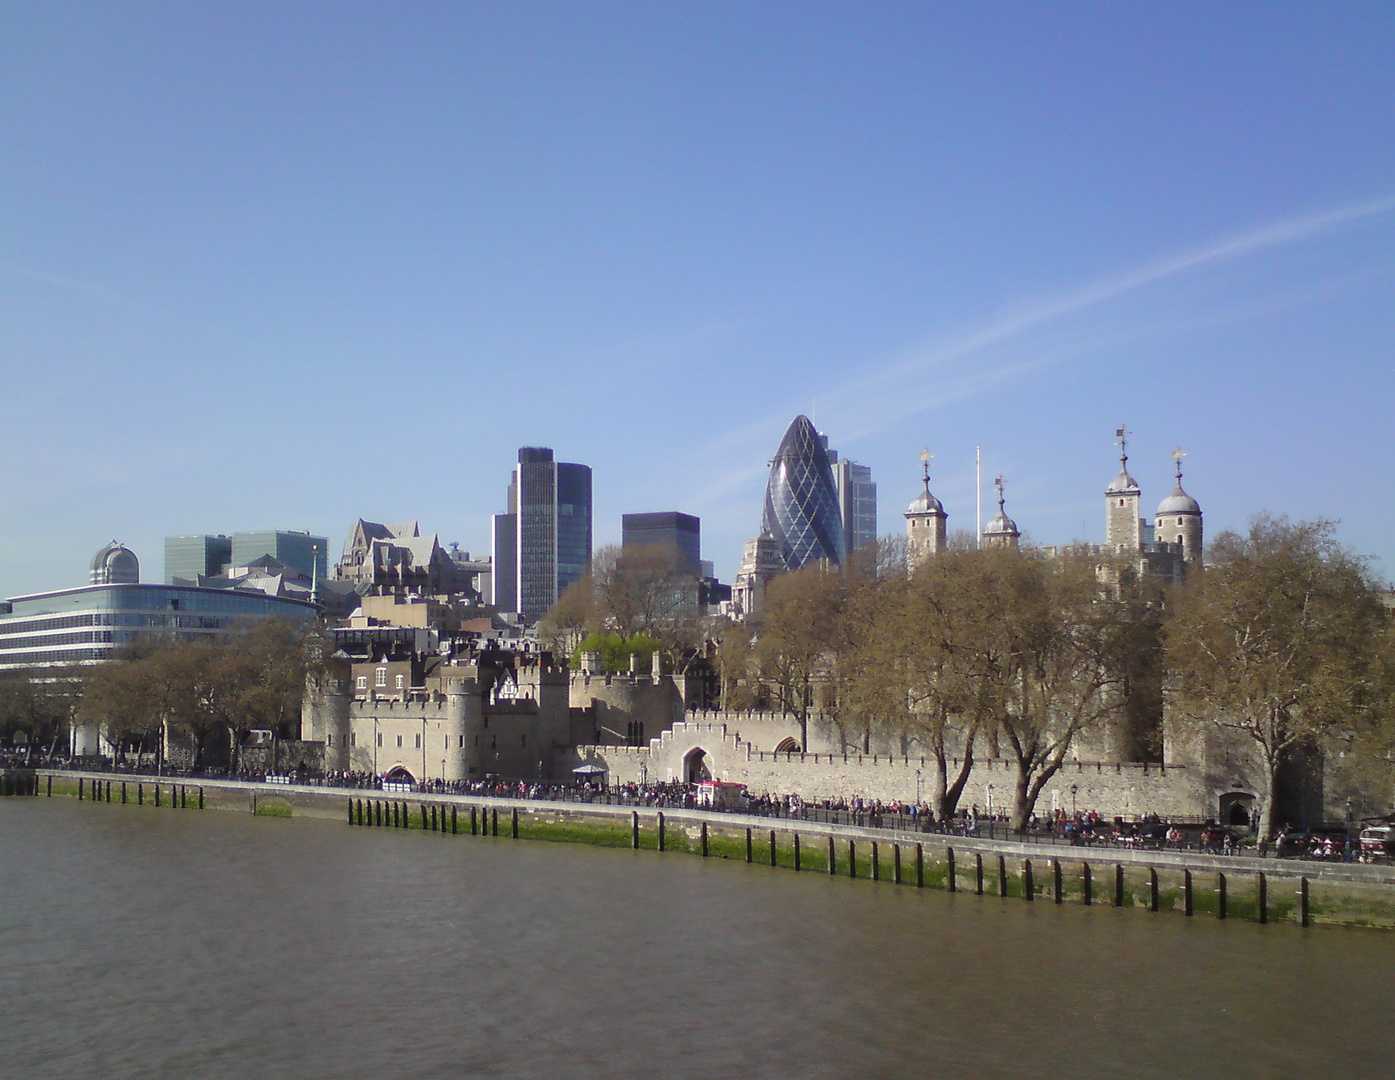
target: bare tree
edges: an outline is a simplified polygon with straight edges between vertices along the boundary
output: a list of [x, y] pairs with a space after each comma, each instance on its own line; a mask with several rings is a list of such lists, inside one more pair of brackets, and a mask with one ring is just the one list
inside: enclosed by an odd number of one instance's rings
[[1206, 569], [1194, 575], [1177, 596], [1165, 629], [1169, 701], [1175, 722], [1194, 733], [1229, 732], [1251, 742], [1264, 766], [1266, 787], [1258, 830], [1261, 838], [1273, 836], [1282, 768], [1289, 759], [1318, 745], [1328, 735], [1383, 728], [1389, 716], [1388, 675], [1383, 649], [1388, 641], [1389, 617], [1381, 601], [1381, 589], [1364, 564], [1336, 542], [1333, 523], [1322, 520], [1295, 523], [1262, 515], [1253, 520], [1247, 534], [1223, 533], [1210, 545]]

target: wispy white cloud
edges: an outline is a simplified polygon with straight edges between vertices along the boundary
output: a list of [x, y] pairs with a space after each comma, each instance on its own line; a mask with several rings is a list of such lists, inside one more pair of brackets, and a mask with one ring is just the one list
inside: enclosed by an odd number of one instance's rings
[[[822, 411], [835, 416], [843, 446], [904, 419], [997, 389], [1028, 372], [1056, 364], [1098, 348], [1105, 339], [1116, 342], [1137, 336], [1147, 330], [1082, 333], [1074, 340], [1049, 348], [1036, 342], [1031, 357], [1009, 346], [1053, 324], [1162, 283], [1226, 263], [1318, 237], [1395, 212], [1394, 194], [1323, 212], [1292, 217], [1208, 243], [1178, 254], [1153, 259], [1059, 294], [1018, 303], [986, 323], [898, 351], [895, 356], [834, 387], [801, 387], [803, 397], [816, 395]], [[791, 415], [789, 407], [716, 436], [700, 451], [707, 460], [732, 463], [692, 498], [695, 505], [712, 505], [724, 496], [752, 485], [764, 474], [759, 447], [771, 447]]]

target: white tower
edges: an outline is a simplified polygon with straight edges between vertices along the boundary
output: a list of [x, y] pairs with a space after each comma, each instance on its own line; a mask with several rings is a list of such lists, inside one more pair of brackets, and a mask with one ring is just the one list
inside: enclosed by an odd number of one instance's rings
[[938, 499], [934, 497], [929, 488], [929, 462], [932, 457], [926, 449], [920, 455], [923, 471], [923, 490], [904, 513], [907, 523], [907, 554], [909, 567], [912, 571], [926, 560], [946, 550], [947, 515]]
[[1141, 493], [1136, 481], [1128, 474], [1126, 449], [1128, 430], [1122, 423], [1115, 433], [1120, 449], [1121, 470], [1105, 491], [1106, 503], [1107, 546], [1114, 550], [1137, 554], [1142, 548], [1142, 524], [1139, 512]]
[[1202, 557], [1203, 529], [1202, 511], [1197, 501], [1185, 492], [1182, 486], [1182, 471], [1181, 460], [1184, 454], [1179, 446], [1172, 455], [1176, 464], [1176, 484], [1172, 493], [1159, 504], [1155, 519], [1155, 537], [1158, 541], [1181, 544], [1184, 564], [1189, 568], [1201, 565]]
[[998, 513], [983, 529], [982, 537], [986, 547], [1002, 547], [1019, 548], [1020, 533], [1014, 521], [1005, 514], [1004, 479], [1000, 474], [994, 481], [997, 492]]

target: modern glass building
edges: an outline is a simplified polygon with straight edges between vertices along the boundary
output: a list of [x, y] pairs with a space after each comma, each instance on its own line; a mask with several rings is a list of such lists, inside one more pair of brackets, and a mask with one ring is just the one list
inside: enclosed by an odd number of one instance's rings
[[549, 447], [521, 447], [508, 492], [508, 513], [493, 518], [494, 556], [494, 602], [501, 610], [519, 612], [526, 621], [534, 621], [546, 612], [566, 588], [585, 573], [590, 561], [592, 545], [592, 472], [589, 466], [556, 462]]
[[788, 569], [795, 570], [812, 561], [823, 560], [839, 565], [845, 556], [845, 536], [837, 489], [825, 448], [813, 424], [807, 417], [800, 415], [789, 426], [772, 461], [763, 512], [762, 531], [774, 538], [779, 552]]
[[658, 546], [676, 552], [675, 570], [698, 578], [702, 573], [700, 530], [700, 519], [696, 516], [675, 512], [627, 514], [622, 516], [622, 546], [626, 548], [649, 546]]
[[231, 566], [247, 566], [260, 557], [269, 555], [285, 565], [319, 581], [327, 580], [327, 538], [312, 535], [307, 532], [274, 530], [234, 533], [231, 539]]
[[200, 576], [215, 577], [223, 574], [232, 563], [232, 538], [225, 535], [188, 535], [166, 537], [164, 543], [164, 582], [171, 585], [176, 578], [193, 580]]
[[107, 661], [115, 650], [142, 635], [165, 634], [193, 638], [226, 633], [249, 620], [276, 618], [298, 623], [315, 618], [318, 610], [311, 603], [254, 593], [149, 584], [118, 584], [92, 586], [0, 600], [0, 670], [57, 667]]

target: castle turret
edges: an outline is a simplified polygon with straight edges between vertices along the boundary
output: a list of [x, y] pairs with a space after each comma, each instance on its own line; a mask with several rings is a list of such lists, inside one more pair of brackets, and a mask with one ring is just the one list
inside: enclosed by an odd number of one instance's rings
[[934, 497], [929, 488], [929, 461], [931, 456], [927, 449], [921, 453], [923, 490], [904, 513], [907, 523], [907, 553], [909, 566], [913, 570], [927, 559], [946, 550], [947, 515], [938, 499]]
[[1116, 433], [1120, 448], [1121, 471], [1106, 489], [1106, 542], [1108, 547], [1121, 552], [1137, 553], [1142, 549], [1143, 540], [1140, 510], [1141, 492], [1136, 481], [1128, 474], [1126, 449], [1128, 430], [1121, 424]]
[[985, 547], [1003, 547], [1018, 548], [1020, 540], [1020, 533], [1014, 521], [1005, 514], [1004, 479], [1000, 474], [995, 480], [999, 510], [997, 515], [984, 527], [982, 535]]
[[1183, 490], [1181, 460], [1184, 454], [1180, 447], [1172, 453], [1176, 466], [1174, 491], [1160, 503], [1157, 509], [1154, 526], [1156, 539], [1162, 542], [1181, 544], [1184, 562], [1188, 567], [1199, 566], [1202, 560], [1203, 528], [1202, 511], [1197, 501]]

